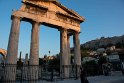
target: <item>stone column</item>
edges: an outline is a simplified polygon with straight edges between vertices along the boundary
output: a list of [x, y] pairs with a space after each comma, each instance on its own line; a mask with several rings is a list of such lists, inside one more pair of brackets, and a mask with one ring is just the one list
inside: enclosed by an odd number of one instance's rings
[[4, 77], [4, 81], [14, 81], [16, 78], [16, 66], [17, 62], [18, 48], [19, 35], [20, 27], [20, 17], [12, 16], [12, 22], [10, 34], [9, 39], [7, 51], [6, 63], [5, 72], [6, 73]]
[[61, 54], [60, 59], [60, 71], [62, 76], [60, 77], [64, 78], [68, 78], [69, 76], [69, 71], [67, 65], [68, 67], [68, 52], [67, 39], [67, 30], [63, 29], [60, 31], [60, 50]]
[[31, 39], [30, 52], [30, 56], [29, 63], [30, 69], [29, 73], [30, 71], [29, 76], [29, 80], [37, 80], [38, 78], [38, 72], [39, 58], [39, 28], [40, 24], [37, 22], [33, 22], [32, 25]]
[[80, 73], [79, 75], [80, 72], [79, 72], [81, 64], [81, 56], [80, 47], [79, 34], [78, 32], [75, 32], [73, 37], [74, 45], [74, 63], [76, 66], [76, 70], [75, 68], [76, 72], [76, 76], [79, 77]]
[[70, 75], [71, 71], [70, 73], [71, 69], [71, 63], [70, 65], [71, 60], [70, 49], [70, 35], [67, 35], [67, 43], [68, 55], [68, 65], [69, 75], [70, 77]]
[[70, 65], [71, 58], [70, 51], [70, 36], [68, 34], [67, 38], [67, 42], [68, 50], [68, 65]]

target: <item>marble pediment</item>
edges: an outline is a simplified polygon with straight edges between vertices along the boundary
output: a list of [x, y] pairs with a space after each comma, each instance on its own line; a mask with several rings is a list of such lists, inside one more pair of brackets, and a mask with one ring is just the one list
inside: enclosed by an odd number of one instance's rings
[[31, 11], [32, 10], [34, 9], [30, 7], [36, 7], [40, 9], [38, 10], [32, 11], [32, 14], [34, 12], [35, 13], [37, 11], [44, 12], [41, 14], [44, 14], [48, 11], [52, 13], [56, 13], [57, 15], [61, 15], [65, 17], [69, 17], [68, 18], [79, 20], [77, 21], [82, 22], [84, 21], [84, 18], [79, 15], [79, 14], [72, 10], [67, 8], [59, 2], [56, 0], [25, 0], [21, 1], [25, 4], [21, 7], [21, 10], [25, 10], [24, 11], [28, 9], [29, 7]]

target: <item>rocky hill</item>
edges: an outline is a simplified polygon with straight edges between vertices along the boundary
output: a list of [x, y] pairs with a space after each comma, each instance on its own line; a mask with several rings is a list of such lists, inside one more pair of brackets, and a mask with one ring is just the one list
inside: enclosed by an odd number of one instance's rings
[[102, 37], [99, 39], [89, 41], [83, 44], [81, 44], [81, 47], [86, 48], [96, 49], [101, 47], [105, 47], [114, 45], [119, 46], [119, 45], [124, 47], [124, 35], [120, 36], [108, 37], [106, 37], [108, 38]]

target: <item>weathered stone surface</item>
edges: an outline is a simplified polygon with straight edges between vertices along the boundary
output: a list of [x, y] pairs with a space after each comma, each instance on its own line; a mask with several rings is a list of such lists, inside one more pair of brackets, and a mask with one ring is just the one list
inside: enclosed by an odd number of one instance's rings
[[12, 24], [10, 33], [8, 46], [7, 50], [7, 54], [6, 63], [11, 64], [16, 64], [17, 62], [18, 48], [19, 35], [20, 27], [20, 18], [18, 17], [13, 16], [12, 19]]
[[74, 59], [74, 63], [77, 65], [81, 65], [81, 58], [80, 47], [79, 34], [80, 33], [75, 32], [73, 37], [74, 45], [74, 56], [75, 54]]
[[60, 26], [55, 28], [58, 28], [63, 27], [67, 29], [71, 29], [76, 31], [79, 32], [80, 32], [80, 23], [84, 21], [84, 18], [79, 15], [75, 12], [67, 8], [58, 2], [56, 1], [44, 1], [42, 0], [38, 1], [32, 0], [34, 1], [30, 0], [32, 1], [29, 0], [25, 0], [27, 1], [23, 1], [23, 4], [21, 8], [19, 9], [21, 10], [15, 11], [14, 10], [13, 15], [18, 16], [19, 16], [23, 19], [21, 20], [26, 20], [28, 19], [37, 21], [41, 23], [46, 23], [50, 25], [51, 26]]
[[60, 45], [61, 53], [61, 60], [60, 58], [61, 65], [60, 63], [61, 67], [62, 77], [64, 78], [68, 78], [69, 76], [69, 71], [68, 64], [69, 66], [68, 57], [69, 59], [68, 55], [68, 51], [67, 38], [67, 30], [66, 29], [62, 29], [60, 32], [60, 43], [61, 47]]
[[30, 54], [29, 65], [39, 65], [39, 28], [40, 24], [36, 22], [33, 22], [31, 34], [31, 41], [30, 50]]
[[77, 71], [76, 76], [79, 77], [80, 76], [80, 72], [81, 60], [81, 56], [80, 47], [79, 34], [78, 32], [75, 32], [73, 37], [74, 45], [74, 63], [77, 67], [76, 68], [76, 73]]
[[11, 81], [14, 81], [16, 78], [16, 65], [14, 64], [17, 64], [17, 60], [18, 50], [18, 45], [19, 37], [20, 23], [20, 18], [18, 17], [13, 16], [12, 19], [12, 24], [10, 33], [8, 46], [7, 51], [6, 64], [7, 64], [5, 68], [5, 71], [6, 73], [4, 77], [4, 80], [9, 81], [7, 80]]
[[38, 80], [38, 72], [39, 58], [39, 25], [41, 25], [37, 22], [33, 22], [32, 25], [31, 39], [30, 52], [29, 66], [29, 79], [34, 80]]
[[70, 49], [70, 36], [68, 34], [67, 38], [67, 42], [68, 52], [68, 65], [72, 65], [70, 64], [71, 60]]

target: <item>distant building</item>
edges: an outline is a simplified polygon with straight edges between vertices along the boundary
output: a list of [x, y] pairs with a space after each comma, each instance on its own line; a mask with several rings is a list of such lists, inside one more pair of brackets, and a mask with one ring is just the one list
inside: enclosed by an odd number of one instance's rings
[[88, 62], [94, 60], [96, 61], [96, 58], [90, 57], [84, 57], [82, 61], [82, 63]]
[[113, 70], [121, 70], [121, 62], [118, 54], [112, 54], [107, 56], [109, 62], [112, 64]]
[[44, 57], [43, 60], [47, 61], [52, 60], [58, 58], [55, 56], [46, 56], [48, 57]]
[[97, 53], [103, 53], [107, 50], [103, 48], [99, 48], [98, 50], [97, 48]]
[[107, 50], [113, 51], [117, 48], [114, 46], [110, 46], [112, 47], [108, 47]]
[[107, 57], [110, 62], [116, 61], [120, 61], [119, 55], [117, 54], [110, 54], [112, 55], [108, 55]]
[[96, 51], [93, 51], [89, 53], [90, 56], [94, 56], [98, 54], [97, 53]]

